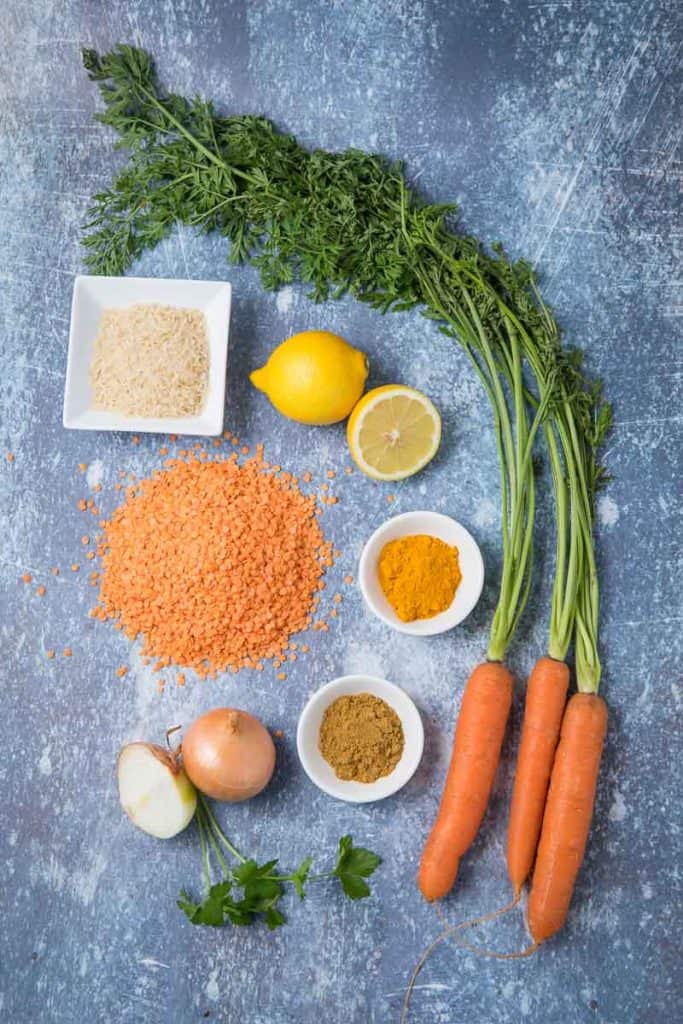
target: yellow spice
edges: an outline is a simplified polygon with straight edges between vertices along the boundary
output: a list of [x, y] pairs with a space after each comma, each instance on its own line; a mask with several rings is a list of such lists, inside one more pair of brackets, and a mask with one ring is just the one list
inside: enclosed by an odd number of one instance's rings
[[383, 592], [401, 620], [407, 622], [432, 617], [449, 608], [462, 577], [459, 565], [458, 549], [433, 536], [425, 535], [408, 535], [389, 542], [381, 550], [378, 565], [378, 575]]

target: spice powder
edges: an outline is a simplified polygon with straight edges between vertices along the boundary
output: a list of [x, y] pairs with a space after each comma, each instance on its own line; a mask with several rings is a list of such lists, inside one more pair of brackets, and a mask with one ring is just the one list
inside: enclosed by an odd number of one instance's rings
[[324, 712], [319, 738], [319, 748], [326, 761], [333, 767], [338, 778], [347, 781], [370, 783], [391, 773], [401, 758], [404, 746], [404, 735], [400, 718], [387, 702], [367, 692], [337, 698]]
[[401, 621], [408, 622], [432, 617], [449, 608], [462, 578], [459, 563], [459, 553], [457, 547], [449, 545], [439, 538], [429, 535], [407, 535], [388, 542], [381, 551], [378, 563], [378, 578], [384, 594]]

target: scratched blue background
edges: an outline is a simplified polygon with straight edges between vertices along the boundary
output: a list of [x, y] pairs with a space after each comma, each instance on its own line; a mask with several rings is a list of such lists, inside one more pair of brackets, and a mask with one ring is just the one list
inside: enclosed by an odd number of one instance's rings
[[[159, 462], [159, 439], [65, 432], [60, 424], [72, 277], [83, 268], [79, 234], [89, 196], [108, 181], [117, 161], [111, 134], [92, 121], [99, 97], [80, 67], [79, 44], [141, 43], [155, 52], [163, 81], [180, 92], [211, 94], [224, 111], [265, 113], [311, 146], [358, 146], [406, 159], [408, 173], [431, 196], [461, 202], [465, 227], [534, 260], [570, 339], [585, 347], [591, 370], [604, 376], [617, 417], [606, 455], [614, 478], [598, 505], [598, 544], [603, 593], [604, 692], [612, 712], [593, 832], [567, 928], [532, 960], [513, 964], [476, 959], [443, 945], [420, 976], [409, 1019], [416, 1024], [501, 1024], [505, 1022], [656, 1024], [675, 1019], [681, 996], [675, 949], [680, 814], [681, 494], [681, 21], [677, 1], [574, 0], [537, 2], [407, 0], [298, 2], [10, 0], [2, 6], [0, 185], [2, 608], [0, 1011], [8, 1022], [189, 1022], [206, 1019], [237, 1024], [380, 1024], [397, 1020], [409, 969], [441, 925], [413, 883], [420, 846], [435, 809], [463, 680], [484, 652], [499, 565], [498, 490], [493, 438], [484, 398], [461, 352], [416, 315], [385, 319], [348, 301], [316, 309], [298, 289], [265, 295], [252, 271], [228, 269], [220, 242], [180, 232], [139, 263], [141, 275], [232, 279], [234, 294], [226, 426], [295, 472], [341, 470], [347, 461], [342, 428], [313, 431], [282, 421], [246, 383], [246, 374], [288, 333], [318, 325], [338, 331], [370, 353], [373, 383], [402, 379], [429, 392], [445, 414], [443, 449], [428, 471], [394, 489], [342, 474], [339, 504], [325, 513], [325, 528], [344, 553], [328, 587], [333, 594], [370, 530], [391, 512], [425, 506], [449, 512], [470, 526], [484, 547], [488, 577], [483, 601], [467, 625], [447, 636], [423, 641], [390, 633], [363, 609], [356, 588], [348, 588], [340, 616], [279, 684], [271, 670], [156, 692], [154, 680], [119, 633], [86, 617], [94, 593], [68, 565], [83, 558], [78, 500], [101, 482], [100, 507], [110, 511], [119, 468], [146, 473]], [[370, 900], [353, 906], [323, 887], [287, 910], [291, 922], [278, 932], [193, 929], [173, 906], [179, 887], [199, 887], [197, 840], [192, 832], [164, 845], [134, 830], [118, 810], [114, 773], [115, 752], [126, 738], [161, 738], [166, 727], [222, 702], [242, 705], [282, 731], [276, 779], [264, 797], [221, 813], [237, 844], [292, 866], [310, 851], [321, 865], [346, 830], [385, 858]], [[385, 675], [411, 692], [425, 716], [427, 753], [416, 777], [400, 795], [375, 807], [336, 803], [313, 788], [296, 762], [296, 718], [309, 692], [335, 675], [356, 669]], [[486, 823], [444, 910], [452, 922], [501, 903], [508, 894], [502, 851], [515, 739], [509, 739]], [[539, 514], [537, 585], [510, 660], [520, 682], [545, 643], [552, 535], [545, 480]], [[520, 917], [478, 935], [499, 948], [520, 948], [526, 941]], [[121, 663], [132, 666], [123, 683], [113, 673]]]

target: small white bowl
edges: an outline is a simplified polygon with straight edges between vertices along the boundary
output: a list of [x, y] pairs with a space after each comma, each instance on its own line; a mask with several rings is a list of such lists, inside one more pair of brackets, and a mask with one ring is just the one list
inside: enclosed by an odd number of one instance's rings
[[[329, 795], [348, 802], [361, 803], [381, 800], [395, 793], [407, 783], [416, 771], [422, 756], [424, 744], [424, 731], [419, 711], [410, 697], [399, 687], [383, 679], [364, 675], [353, 675], [338, 678], [325, 685], [311, 697], [301, 713], [297, 731], [297, 747], [300, 760], [309, 778], [322, 790]], [[340, 697], [360, 693], [369, 693], [383, 700], [392, 707], [401, 720], [404, 736], [404, 749], [400, 760], [391, 774], [369, 783], [340, 780], [331, 765], [325, 760], [319, 748], [319, 735], [324, 712], [333, 701]]]
[[[462, 622], [476, 606], [482, 592], [484, 580], [484, 565], [480, 549], [472, 536], [460, 523], [445, 515], [429, 511], [415, 511], [404, 513], [388, 520], [373, 533], [364, 547], [359, 564], [359, 584], [366, 603], [376, 616], [397, 631], [412, 635], [427, 636], [445, 632]], [[433, 617], [406, 622], [400, 619], [384, 594], [379, 579], [377, 566], [380, 554], [386, 543], [404, 536], [418, 534], [431, 535], [458, 549], [462, 578], [451, 604], [447, 609]]]
[[[110, 430], [211, 436], [220, 434], [223, 428], [228, 340], [232, 286], [226, 282], [78, 275], [75, 280], [72, 305], [62, 425], [67, 429]], [[209, 348], [209, 378], [207, 396], [199, 416], [180, 418], [155, 418], [129, 417], [92, 408], [92, 394], [89, 378], [89, 371], [100, 318], [104, 309], [130, 306], [136, 303], [150, 303], [203, 310], [206, 318]]]

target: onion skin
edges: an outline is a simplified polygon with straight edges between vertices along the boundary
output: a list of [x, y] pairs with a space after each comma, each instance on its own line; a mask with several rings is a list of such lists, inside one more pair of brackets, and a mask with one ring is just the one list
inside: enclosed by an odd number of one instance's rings
[[135, 741], [125, 745], [120, 752], [119, 757], [127, 747], [140, 746], [145, 748], [157, 758], [175, 776], [179, 774], [182, 769], [179, 757], [175, 751], [165, 748], [158, 744], [139, 741]]
[[269, 733], [257, 718], [239, 709], [217, 708], [198, 718], [189, 728], [182, 742], [183, 765], [187, 775], [197, 788], [206, 795], [219, 801], [238, 802], [251, 798], [264, 789], [272, 776], [275, 764], [275, 746]]

